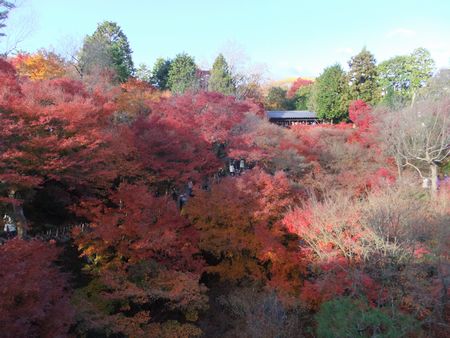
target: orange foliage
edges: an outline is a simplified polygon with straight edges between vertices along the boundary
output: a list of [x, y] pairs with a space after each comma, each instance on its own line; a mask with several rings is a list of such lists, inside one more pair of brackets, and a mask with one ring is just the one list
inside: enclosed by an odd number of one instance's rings
[[116, 106], [118, 112], [123, 112], [132, 117], [136, 117], [146, 115], [150, 112], [150, 103], [160, 102], [161, 99], [170, 97], [170, 92], [162, 92], [154, 88], [146, 82], [131, 78], [128, 81], [120, 85], [121, 89], [121, 93], [116, 97]]
[[[205, 287], [199, 283], [202, 261], [195, 258], [197, 234], [177, 212], [174, 203], [166, 198], [157, 198], [142, 185], [121, 184], [116, 191], [110, 193], [108, 204], [97, 200], [83, 202], [78, 212], [91, 221], [91, 231], [83, 233], [76, 229], [74, 233], [79, 249], [91, 262], [90, 267], [98, 277], [104, 291], [101, 296], [105, 301], [121, 302], [122, 306], [114, 314], [114, 330], [133, 336], [146, 336], [155, 329], [152, 318], [155, 313], [147, 309], [155, 303], [160, 301], [164, 306], [159, 305], [158, 312], [182, 312], [186, 320], [195, 322], [198, 316], [198, 312], [206, 307]], [[133, 315], [126, 314], [133, 308]]]
[[66, 71], [64, 61], [57, 55], [51, 52], [40, 51], [35, 54], [20, 54], [11, 60], [11, 62], [15, 67], [19, 75], [30, 78], [32, 81], [41, 80], [52, 79], [65, 76]]
[[299, 274], [303, 272], [301, 258], [294, 248], [290, 246], [289, 241], [283, 243], [284, 233], [280, 227], [278, 221], [288, 206], [292, 195], [286, 176], [279, 172], [272, 176], [265, 173], [259, 169], [254, 169], [240, 177], [224, 179], [221, 183], [212, 187], [211, 191], [201, 191], [186, 205], [186, 214], [199, 232], [200, 238], [199, 247], [204, 253], [209, 266], [206, 271], [219, 274], [222, 279], [235, 281], [246, 280], [261, 281], [279, 287], [291, 288], [299, 282]]

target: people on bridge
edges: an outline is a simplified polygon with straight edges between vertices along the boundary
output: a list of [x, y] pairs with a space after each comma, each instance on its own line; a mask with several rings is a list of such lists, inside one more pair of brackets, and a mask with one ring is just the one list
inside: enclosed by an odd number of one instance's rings
[[6, 214], [5, 214], [3, 218], [4, 224], [4, 232], [6, 233], [6, 237], [9, 238], [15, 237], [17, 234], [17, 228], [14, 222], [10, 216]]
[[177, 201], [178, 196], [178, 192], [176, 188], [174, 187], [172, 187], [171, 190], [171, 196], [174, 201]]
[[178, 199], [177, 204], [178, 209], [181, 211], [185, 205], [188, 199], [188, 196], [185, 194], [181, 194]]
[[190, 179], [187, 184], [187, 187], [188, 191], [187, 191], [189, 196], [192, 197], [193, 195], [193, 190], [194, 184], [192, 180]]
[[244, 159], [241, 159], [240, 162], [239, 166], [241, 171], [244, 171], [245, 169], [245, 163]]
[[229, 171], [231, 176], [235, 176], [235, 167], [233, 163], [234, 162], [230, 162], [229, 167]]

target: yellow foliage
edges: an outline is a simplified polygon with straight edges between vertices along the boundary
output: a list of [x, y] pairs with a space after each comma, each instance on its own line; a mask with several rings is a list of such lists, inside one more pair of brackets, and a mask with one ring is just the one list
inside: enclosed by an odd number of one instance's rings
[[64, 76], [66, 72], [64, 62], [60, 57], [53, 53], [48, 53], [44, 51], [40, 51], [35, 54], [29, 55], [30, 54], [18, 55], [12, 62], [16, 68], [19, 75], [30, 78], [32, 80], [41, 80], [52, 79]]

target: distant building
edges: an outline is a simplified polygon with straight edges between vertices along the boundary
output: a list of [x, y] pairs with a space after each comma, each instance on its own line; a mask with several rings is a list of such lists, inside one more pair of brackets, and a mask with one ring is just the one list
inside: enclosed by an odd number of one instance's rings
[[315, 112], [305, 111], [267, 111], [267, 116], [270, 122], [274, 123], [279, 125], [288, 127], [295, 124], [316, 124], [319, 120], [317, 117]]

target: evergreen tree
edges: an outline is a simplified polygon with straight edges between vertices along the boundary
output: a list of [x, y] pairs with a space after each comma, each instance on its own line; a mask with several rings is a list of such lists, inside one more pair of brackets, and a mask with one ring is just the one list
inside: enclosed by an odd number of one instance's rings
[[226, 60], [222, 54], [219, 54], [214, 63], [211, 72], [209, 80], [208, 87], [209, 91], [219, 92], [228, 95], [233, 95], [236, 90], [232, 75], [227, 64]]
[[317, 79], [314, 85], [312, 96], [312, 101], [308, 106], [313, 106], [319, 118], [332, 120], [336, 122], [346, 119], [348, 112], [348, 102], [345, 98], [345, 94], [348, 89], [345, 73], [340, 65], [337, 64], [326, 68], [322, 74]]
[[355, 56], [348, 62], [350, 69], [347, 76], [348, 78], [349, 88], [348, 96], [349, 100], [356, 100], [360, 99], [374, 106], [378, 101], [380, 97], [380, 93], [377, 76], [378, 76], [375, 57], [365, 47], [361, 52]]
[[135, 74], [136, 78], [142, 81], [150, 83], [152, 82], [151, 70], [148, 68], [146, 64], [143, 63], [142, 62], [136, 70]]
[[[6, 25], [4, 22], [7, 20], [9, 13], [15, 6], [12, 2], [4, 0], [0, 0], [0, 29], [1, 29], [7, 26]], [[2, 32], [0, 32], [0, 37], [6, 35]]]
[[159, 89], [164, 90], [168, 89], [168, 77], [171, 64], [171, 60], [169, 59], [158, 58], [155, 63], [153, 67], [152, 74], [152, 84], [159, 88]]
[[131, 55], [132, 51], [129, 45], [128, 39], [119, 26], [113, 22], [106, 21], [98, 25], [93, 35], [86, 37], [80, 54], [79, 61], [81, 71], [83, 75], [98, 70], [102, 71], [107, 70], [113, 72], [117, 81], [124, 82], [135, 73]]
[[321, 338], [348, 337], [369, 337], [366, 333], [373, 332], [377, 332], [377, 334], [369, 335], [373, 337], [403, 337], [418, 330], [420, 325], [418, 321], [412, 316], [403, 314], [394, 306], [388, 311], [375, 307], [371, 307], [365, 300], [352, 299], [349, 297], [339, 297], [323, 303], [319, 311], [316, 315], [317, 325], [317, 336]]
[[269, 91], [265, 100], [265, 106], [267, 110], [293, 110], [295, 107], [295, 98], [290, 98], [292, 99], [287, 98], [287, 90], [283, 88], [279, 87], [270, 87]]
[[181, 94], [189, 90], [196, 90], [198, 87], [198, 82], [196, 74], [197, 72], [197, 67], [195, 63], [194, 58], [185, 53], [180, 53], [182, 54], [178, 54], [172, 62], [168, 74], [168, 79], [167, 84], [171, 91], [175, 94]]
[[295, 109], [303, 111], [304, 110], [308, 110], [308, 102], [312, 94], [313, 84], [303, 86], [297, 90], [294, 97], [295, 103]]

